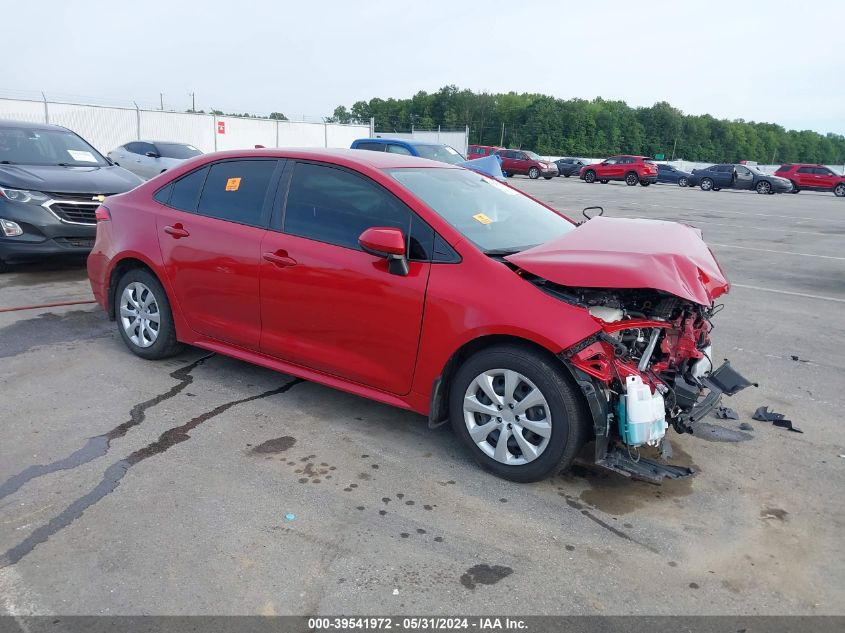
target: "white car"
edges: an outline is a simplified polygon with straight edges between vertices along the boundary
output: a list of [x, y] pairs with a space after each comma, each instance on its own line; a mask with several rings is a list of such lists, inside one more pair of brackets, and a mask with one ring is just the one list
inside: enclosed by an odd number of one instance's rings
[[129, 142], [109, 152], [108, 157], [116, 164], [144, 179], [149, 179], [186, 160], [202, 154], [196, 147], [184, 143], [153, 141], [141, 141]]

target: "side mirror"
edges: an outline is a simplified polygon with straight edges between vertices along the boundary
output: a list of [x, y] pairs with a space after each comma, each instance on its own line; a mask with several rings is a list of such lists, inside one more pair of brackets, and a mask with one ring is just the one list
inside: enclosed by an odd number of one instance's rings
[[154, 158], [158, 158], [159, 156], [159, 154], [155, 152], [151, 151], [149, 151], [144, 154], [148, 157]]
[[388, 227], [372, 227], [365, 230], [358, 239], [359, 244], [365, 252], [388, 260], [388, 269], [391, 274], [406, 276], [409, 271], [408, 262], [405, 255], [406, 247], [404, 235], [400, 229]]

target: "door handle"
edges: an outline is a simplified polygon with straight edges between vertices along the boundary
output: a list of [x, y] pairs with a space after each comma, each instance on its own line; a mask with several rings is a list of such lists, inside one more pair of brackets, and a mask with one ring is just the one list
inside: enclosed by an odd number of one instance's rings
[[185, 230], [179, 222], [173, 226], [164, 226], [164, 232], [174, 237], [174, 239], [179, 239], [184, 237], [188, 237], [190, 234], [186, 229]]
[[297, 264], [296, 260], [288, 256], [286, 251], [282, 250], [274, 252], [265, 252], [262, 257], [267, 261], [281, 268], [293, 266]]

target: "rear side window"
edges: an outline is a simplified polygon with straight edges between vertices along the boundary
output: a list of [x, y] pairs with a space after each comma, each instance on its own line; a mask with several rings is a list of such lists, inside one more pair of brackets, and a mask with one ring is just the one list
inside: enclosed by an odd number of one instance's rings
[[357, 144], [356, 149], [383, 152], [385, 151], [385, 144], [381, 143], [365, 142]]
[[810, 174], [815, 173], [815, 169], [811, 167], [801, 167], [796, 171], [799, 173], [806, 174]]
[[358, 238], [365, 229], [372, 227], [393, 227], [401, 229], [408, 236], [412, 211], [395, 197], [368, 179], [344, 170], [317, 164], [298, 163], [293, 173], [288, 193], [284, 217], [283, 232], [322, 242], [359, 250]]
[[411, 151], [405, 147], [400, 145], [394, 145], [392, 144], [387, 146], [387, 152], [396, 154], [405, 155], [412, 155]]
[[276, 160], [235, 160], [215, 163], [210, 167], [202, 192], [197, 210], [201, 215], [253, 226], [263, 226], [262, 212], [269, 185], [277, 164]]
[[167, 190], [172, 190], [167, 201], [160, 198], [156, 194], [156, 199], [174, 208], [185, 211], [192, 212], [196, 212], [197, 204], [204, 183], [208, 172], [208, 166], [192, 172], [181, 178], [159, 192], [163, 196]]

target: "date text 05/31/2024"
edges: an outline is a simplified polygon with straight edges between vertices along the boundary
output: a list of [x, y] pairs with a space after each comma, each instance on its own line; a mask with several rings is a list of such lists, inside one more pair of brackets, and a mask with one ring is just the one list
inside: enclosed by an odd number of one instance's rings
[[308, 618], [308, 628], [313, 631], [346, 630], [394, 630], [398, 631], [415, 630], [473, 630], [481, 632], [503, 630], [526, 630], [527, 626], [526, 622], [520, 618], [498, 617], [382, 617], [325, 617], [321, 618]]

